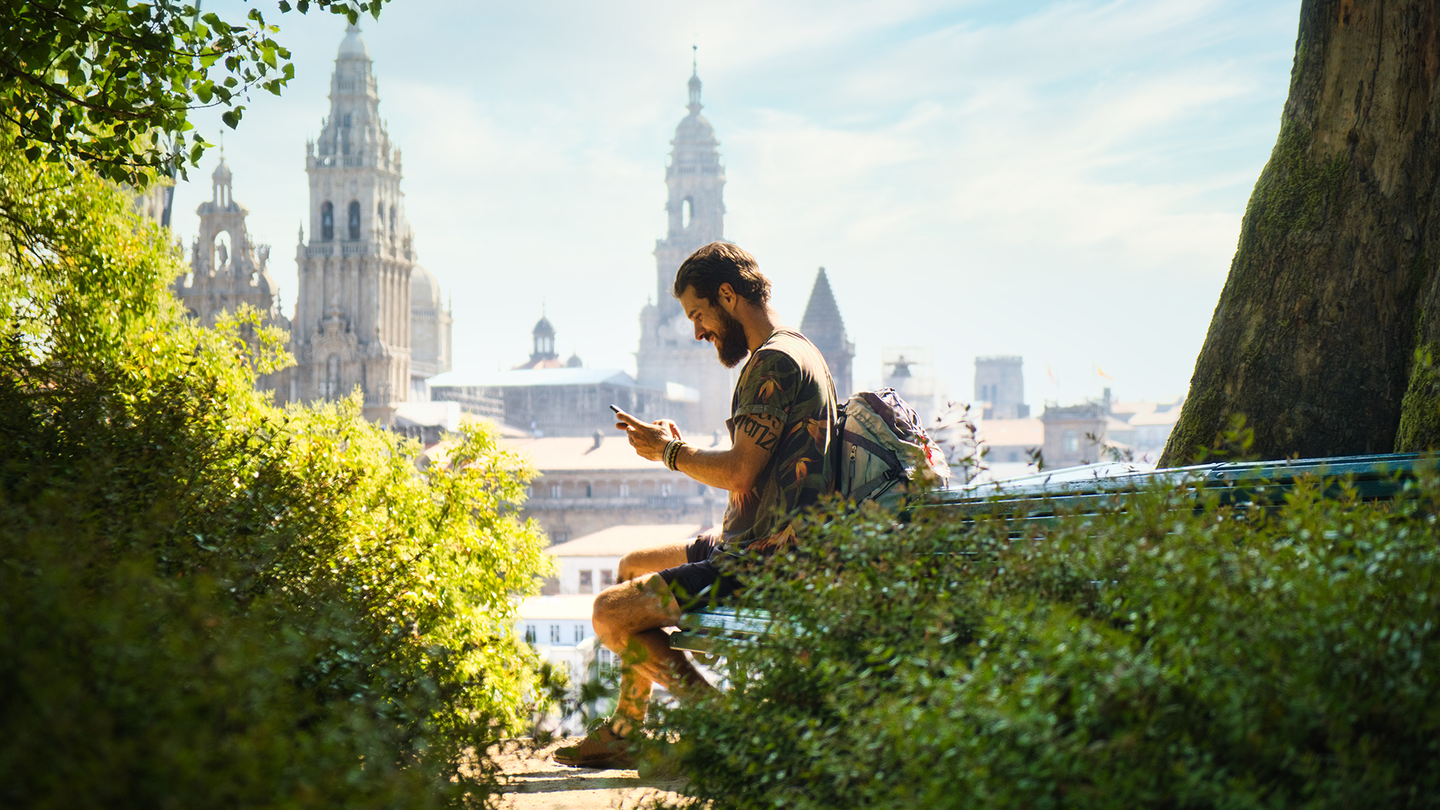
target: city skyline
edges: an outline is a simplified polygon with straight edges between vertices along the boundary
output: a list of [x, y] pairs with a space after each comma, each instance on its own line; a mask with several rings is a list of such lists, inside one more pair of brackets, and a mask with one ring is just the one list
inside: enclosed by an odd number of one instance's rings
[[[541, 10], [394, 4], [378, 21], [362, 20], [390, 130], [405, 156], [406, 200], [420, 258], [454, 300], [455, 371], [481, 373], [523, 361], [543, 303], [564, 356], [575, 349], [589, 366], [634, 369], [635, 317], [654, 289], [654, 240], [664, 235], [664, 163], [676, 122], [684, 115], [692, 45], [698, 42], [707, 116], [715, 126], [728, 175], [726, 237], [755, 252], [775, 282], [775, 305], [797, 327], [818, 266], [825, 266], [856, 349], [856, 383], [879, 380], [881, 348], [928, 345], [952, 398], [968, 398], [975, 355], [1023, 354], [1030, 401], [1084, 399], [1108, 384], [1129, 399], [1181, 396], [1229, 264], [1245, 201], [1274, 140], [1293, 50], [1295, 3], [1259, 10], [1232, 3], [1095, 4], [852, 4], [844, 14], [808, 7], [619, 6], [602, 13], [577, 4], [549, 21]], [[254, 95], [238, 132], [226, 132], [225, 153], [257, 242], [270, 242], [287, 315], [296, 298], [292, 235], [305, 210], [304, 142], [321, 128], [329, 70], [345, 26], [338, 17], [283, 15], [281, 39], [294, 52], [298, 76], [281, 98]], [[173, 225], [186, 245], [216, 157], [213, 153], [177, 192]], [[213, 140], [217, 130], [203, 113], [196, 121]]]

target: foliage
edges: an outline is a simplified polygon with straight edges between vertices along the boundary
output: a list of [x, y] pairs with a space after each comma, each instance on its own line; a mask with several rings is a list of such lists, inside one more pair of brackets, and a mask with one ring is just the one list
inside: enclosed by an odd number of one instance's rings
[[1318, 486], [1303, 486], [1274, 514], [1237, 513], [1211, 499], [1197, 512], [1188, 496], [1167, 489], [1136, 494], [1128, 511], [1072, 518], [1042, 536], [995, 516], [969, 524], [932, 512], [903, 527], [877, 512], [809, 527], [803, 556], [775, 559], [745, 598], [779, 617], [774, 644], [731, 652], [738, 673], [729, 692], [709, 703], [669, 711], [661, 724], [698, 803], [722, 807], [856, 808], [1424, 807], [1439, 805], [1440, 698], [1440, 552], [1435, 545], [1440, 482], [1432, 472], [1390, 507], [1320, 498]]
[[[32, 161], [87, 162], [106, 178], [140, 184], [150, 173], [197, 164], [207, 144], [187, 120], [195, 105], [224, 107], [223, 121], [233, 129], [239, 124], [250, 89], [259, 88], [275, 94], [295, 75], [289, 52], [272, 38], [279, 28], [266, 23], [259, 9], [251, 9], [244, 20], [226, 20], [216, 13], [200, 13], [200, 3], [58, 0], [13, 0], [0, 13], [0, 115], [19, 132], [14, 145]], [[294, 7], [303, 13], [312, 5], [355, 20], [362, 12], [377, 16], [385, 0], [298, 0]], [[291, 10], [289, 2], [280, 2], [281, 12]]]
[[259, 326], [255, 313], [243, 313], [205, 330], [186, 317], [166, 286], [183, 269], [165, 234], [134, 214], [126, 197], [84, 170], [27, 161], [0, 150], [0, 691], [0, 712], [8, 732], [0, 746], [0, 804], [7, 806], [293, 806], [418, 807], [484, 800], [494, 778], [474, 753], [528, 717], [526, 703], [541, 692], [534, 655], [513, 636], [515, 602], [546, 568], [539, 530], [512, 517], [532, 471], [480, 426], [464, 432], [444, 462], [417, 467], [420, 447], [363, 421], [357, 398], [323, 407], [280, 410], [253, 388], [255, 376], [287, 363], [278, 333], [259, 330], [259, 346], [241, 337], [241, 325]]

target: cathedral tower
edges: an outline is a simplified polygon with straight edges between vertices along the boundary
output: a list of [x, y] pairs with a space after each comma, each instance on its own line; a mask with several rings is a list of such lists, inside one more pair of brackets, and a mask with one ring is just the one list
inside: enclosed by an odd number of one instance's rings
[[712, 345], [694, 340], [692, 327], [671, 291], [678, 266], [696, 249], [713, 241], [723, 241], [724, 190], [725, 176], [713, 127], [700, 113], [702, 84], [695, 66], [688, 83], [689, 113], [677, 126], [666, 173], [668, 226], [666, 238], [656, 241], [657, 288], [655, 302], [642, 309], [640, 346], [636, 356], [638, 382], [643, 386], [668, 392], [670, 399], [684, 404], [682, 426], [693, 431], [710, 431], [722, 427], [729, 414], [735, 375], [720, 364]]
[[196, 210], [200, 220], [198, 232], [192, 247], [191, 272], [175, 281], [175, 291], [180, 300], [203, 325], [212, 326], [221, 312], [234, 312], [242, 305], [248, 305], [264, 314], [269, 322], [285, 327], [276, 305], [278, 287], [267, 269], [270, 246], [253, 244], [246, 226], [248, 209], [233, 199], [231, 172], [222, 155], [212, 177], [212, 199], [201, 204]]
[[378, 92], [368, 51], [357, 26], [350, 25], [339, 48], [330, 90], [330, 113], [317, 140], [307, 144], [306, 166], [310, 190], [308, 243], [302, 230], [297, 252], [300, 279], [291, 345], [298, 363], [290, 398], [306, 402], [345, 397], [358, 386], [363, 391], [365, 417], [386, 424], [411, 389], [411, 276], [414, 265], [413, 234], [406, 219], [401, 190], [402, 169], [400, 149], [392, 144], [378, 112]]

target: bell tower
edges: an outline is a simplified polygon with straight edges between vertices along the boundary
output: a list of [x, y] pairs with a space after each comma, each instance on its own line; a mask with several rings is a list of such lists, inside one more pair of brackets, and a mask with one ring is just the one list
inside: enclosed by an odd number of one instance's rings
[[711, 344], [694, 340], [693, 329], [672, 292], [675, 274], [682, 262], [696, 249], [711, 242], [724, 240], [723, 230], [725, 173], [713, 127], [700, 113], [702, 84], [694, 61], [688, 84], [688, 115], [677, 124], [665, 177], [667, 188], [667, 236], [655, 243], [657, 281], [655, 302], [642, 309], [640, 347], [636, 354], [638, 383], [647, 387], [667, 392], [685, 429], [706, 432], [722, 428], [730, 413], [730, 399], [734, 384], [734, 373], [721, 365]]
[[309, 240], [302, 227], [296, 255], [300, 279], [291, 346], [298, 363], [289, 398], [306, 402], [344, 398], [358, 387], [363, 393], [366, 417], [387, 424], [397, 404], [407, 398], [410, 382], [411, 276], [414, 266], [413, 237], [403, 206], [401, 152], [391, 141], [378, 111], [378, 93], [370, 57], [358, 26], [350, 25], [339, 48], [330, 87], [330, 111], [317, 138], [306, 145], [306, 169], [309, 180]]
[[668, 225], [666, 239], [656, 241], [655, 255], [657, 263], [657, 295], [662, 317], [668, 318], [680, 312], [679, 304], [672, 295], [673, 280], [680, 264], [696, 249], [711, 242], [723, 240], [724, 193], [725, 175], [713, 127], [700, 113], [702, 83], [698, 76], [698, 65], [692, 61], [692, 74], [688, 82], [688, 115], [677, 126], [666, 174], [668, 196], [666, 208]]

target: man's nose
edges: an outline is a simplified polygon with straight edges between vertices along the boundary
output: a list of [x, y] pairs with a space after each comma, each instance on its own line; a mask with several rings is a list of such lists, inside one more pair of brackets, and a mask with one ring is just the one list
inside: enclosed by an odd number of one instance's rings
[[704, 340], [705, 331], [699, 322], [693, 323], [694, 329], [694, 336], [697, 341]]

